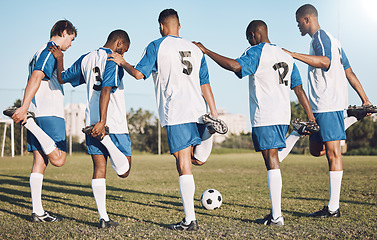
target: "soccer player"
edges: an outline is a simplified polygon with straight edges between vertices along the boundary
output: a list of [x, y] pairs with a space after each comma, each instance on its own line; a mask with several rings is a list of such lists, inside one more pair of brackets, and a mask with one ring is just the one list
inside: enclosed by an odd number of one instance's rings
[[[161, 125], [166, 128], [170, 152], [174, 155], [179, 176], [179, 186], [185, 214], [185, 218], [179, 223], [169, 225], [169, 229], [187, 231], [198, 230], [198, 224], [196, 220], [194, 208], [194, 199], [195, 185], [192, 170], [192, 164], [201, 165], [205, 163], [212, 149], [212, 136], [203, 122], [203, 114], [205, 120], [219, 126], [219, 132], [224, 133], [225, 124], [215, 119], [218, 115], [209, 81], [208, 71], [204, 54], [191, 42], [180, 37], [179, 32], [181, 26], [177, 12], [173, 9], [165, 9], [160, 14], [158, 20], [162, 37], [150, 43], [146, 48], [141, 60], [134, 68], [122, 58], [115, 54], [111, 55], [117, 63], [125, 68], [128, 73], [138, 79], [147, 79], [152, 73], [154, 81], [157, 105]], [[206, 102], [209, 106], [211, 115], [206, 115]]]
[[33, 153], [33, 164], [30, 177], [30, 185], [33, 211], [31, 217], [31, 221], [36, 222], [51, 222], [60, 221], [61, 217], [55, 217], [44, 211], [41, 200], [41, 196], [43, 177], [44, 172], [49, 162], [55, 166], [59, 167], [64, 165], [66, 158], [66, 136], [64, 116], [64, 91], [56, 76], [56, 59], [48, 50], [50, 46], [59, 46], [62, 51], [66, 51], [70, 47], [72, 42], [77, 35], [77, 29], [67, 20], [60, 20], [54, 24], [51, 30], [49, 42], [45, 44], [34, 54], [29, 63], [29, 75], [27, 85], [25, 91], [22, 105], [18, 108], [9, 108], [4, 110], [4, 114], [11, 117], [16, 123], [21, 122], [27, 129], [27, 143], [28, 151]]
[[131, 163], [131, 142], [129, 137], [127, 124], [123, 82], [124, 70], [112, 61], [107, 61], [109, 53], [116, 52], [122, 56], [129, 49], [130, 41], [128, 34], [122, 30], [115, 30], [109, 34], [107, 41], [103, 47], [83, 55], [69, 68], [65, 71], [59, 74], [63, 69], [63, 60], [61, 52], [56, 48], [51, 48], [51, 51], [57, 56], [58, 62], [58, 77], [62, 82], [69, 83], [74, 87], [86, 83], [87, 87], [87, 103], [85, 115], [85, 123], [87, 127], [83, 130], [87, 133], [86, 140], [87, 149], [92, 158], [94, 169], [93, 168], [92, 186], [93, 194], [97, 205], [99, 216], [99, 228], [105, 228], [119, 225], [110, 219], [106, 210], [106, 169], [107, 157], [110, 156], [112, 167], [119, 177], [125, 178], [129, 175]]
[[318, 13], [315, 7], [309, 4], [305, 4], [296, 11], [296, 20], [302, 36], [309, 34], [312, 39], [310, 46], [310, 55], [286, 51], [292, 55], [292, 57], [309, 65], [308, 70], [309, 100], [317, 122], [320, 127], [320, 133], [310, 135], [310, 151], [312, 155], [317, 157], [325, 154], [328, 160], [330, 189], [330, 197], [328, 205], [319, 211], [309, 214], [310, 217], [340, 217], [339, 203], [341, 184], [343, 173], [343, 166], [340, 145], [340, 141], [346, 139], [345, 129], [358, 120], [354, 117], [343, 119], [343, 112], [347, 107], [348, 96], [347, 81], [348, 81], [361, 98], [363, 107], [371, 105], [358, 79], [354, 73], [350, 65], [346, 55], [338, 40], [336, 39], [326, 31], [320, 28], [318, 20]]
[[284, 52], [281, 48], [274, 44], [270, 43], [266, 23], [261, 20], [253, 20], [248, 26], [246, 30], [246, 38], [251, 45], [238, 59], [231, 59], [220, 55], [206, 48], [200, 43], [195, 43], [201, 50], [223, 68], [234, 72], [240, 78], [249, 75], [250, 116], [252, 127], [252, 136], [254, 145], [256, 151], [261, 151], [267, 170], [267, 178], [272, 210], [270, 214], [263, 219], [256, 220], [256, 222], [266, 225], [284, 225], [284, 220], [281, 211], [281, 199], [282, 179], [279, 165], [278, 154], [278, 150], [285, 147], [285, 136], [287, 132], [290, 121], [290, 101], [289, 97], [290, 89], [294, 91], [299, 101], [304, 108], [308, 116], [309, 120], [314, 122], [314, 117], [310, 107], [309, 102], [303, 89], [300, 75], [293, 58]]

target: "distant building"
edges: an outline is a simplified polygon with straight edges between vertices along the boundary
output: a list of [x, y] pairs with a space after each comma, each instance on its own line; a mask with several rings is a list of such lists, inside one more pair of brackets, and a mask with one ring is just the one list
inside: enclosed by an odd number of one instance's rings
[[219, 143], [223, 142], [226, 138], [228, 136], [231, 134], [235, 134], [238, 135], [243, 132], [245, 133], [249, 132], [248, 127], [248, 121], [247, 116], [246, 116], [242, 114], [235, 114], [227, 113], [224, 109], [220, 108], [219, 107], [218, 112], [219, 116], [218, 117], [223, 120], [227, 124], [228, 128], [228, 133], [223, 135], [217, 134], [214, 135], [214, 141], [215, 143]]
[[67, 104], [64, 109], [64, 113], [66, 125], [66, 131], [67, 137], [71, 135], [76, 138], [78, 142], [82, 143], [85, 139], [85, 134], [81, 131], [85, 126], [85, 111], [86, 105], [82, 103], [77, 103], [79, 104]]

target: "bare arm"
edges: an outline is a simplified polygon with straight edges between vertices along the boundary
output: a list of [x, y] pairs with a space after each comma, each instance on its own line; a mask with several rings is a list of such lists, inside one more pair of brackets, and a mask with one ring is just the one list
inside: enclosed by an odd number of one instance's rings
[[347, 78], [349, 82], [352, 87], [357, 93], [362, 101], [362, 105], [372, 105], [367, 96], [360, 82], [357, 77], [353, 71], [351, 67], [347, 69], [346, 68], [345, 73]]
[[210, 57], [213, 60], [220, 66], [225, 69], [231, 71], [235, 73], [237, 73], [241, 71], [241, 65], [234, 59], [229, 58], [218, 54], [206, 48], [199, 42], [192, 42], [201, 49], [203, 53]]
[[293, 88], [293, 89], [300, 103], [303, 107], [308, 117], [308, 120], [311, 121], [315, 121], [315, 117], [314, 116], [308, 99], [306, 95], [304, 89], [303, 91], [302, 85], [299, 85]]
[[131, 65], [127, 62], [125, 60], [121, 55], [115, 52], [110, 54], [109, 55], [110, 59], [107, 60], [110, 61], [114, 61], [117, 65], [122, 67], [132, 76], [137, 80], [142, 79], [145, 77], [141, 72], [137, 70]]
[[65, 84], [66, 83], [62, 80], [61, 73], [62, 72], [64, 71], [63, 60], [63, 56], [64, 56], [62, 52], [58, 46], [52, 45], [53, 46], [49, 47], [49, 51], [52, 53], [55, 58], [57, 62], [57, 78], [59, 83], [61, 84]]
[[107, 118], [107, 113], [109, 101], [110, 99], [111, 87], [102, 87], [100, 96], [99, 109], [100, 114], [100, 118], [99, 122], [95, 124], [94, 128], [92, 130], [92, 136], [94, 137], [98, 135], [102, 135], [102, 137], [105, 133], [105, 129], [104, 128], [106, 124]]
[[285, 49], [282, 49], [289, 54], [294, 58], [307, 64], [313, 67], [317, 68], [328, 69], [330, 66], [331, 61], [330, 60], [328, 57], [324, 56], [319, 56], [304, 54], [293, 52], [291, 52]]
[[30, 77], [27, 84], [24, 95], [23, 102], [20, 108], [19, 107], [13, 115], [12, 118], [16, 123], [21, 122], [25, 122], [26, 120], [26, 113], [29, 107], [31, 102], [40, 86], [42, 80], [45, 76], [44, 72], [39, 70], [35, 70]]
[[201, 85], [201, 90], [204, 97], [208, 105], [212, 116], [216, 117], [217, 119], [218, 115], [217, 109], [216, 107], [214, 97], [211, 88], [210, 84], [205, 84]]

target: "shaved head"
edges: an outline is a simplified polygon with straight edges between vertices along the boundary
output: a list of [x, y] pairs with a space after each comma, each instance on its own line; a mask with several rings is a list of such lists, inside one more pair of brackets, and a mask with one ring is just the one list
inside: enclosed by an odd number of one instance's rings
[[298, 17], [311, 16], [318, 17], [318, 13], [316, 8], [312, 5], [310, 4], [306, 4], [302, 6], [296, 11], [296, 16]]
[[164, 24], [165, 25], [169, 22], [175, 22], [179, 23], [179, 18], [177, 12], [173, 9], [166, 9], [162, 11], [159, 16], [158, 21], [160, 24]]
[[246, 30], [246, 36], [248, 36], [252, 33], [259, 33], [265, 35], [267, 35], [268, 30], [265, 22], [261, 20], [252, 20], [254, 21], [250, 22]]

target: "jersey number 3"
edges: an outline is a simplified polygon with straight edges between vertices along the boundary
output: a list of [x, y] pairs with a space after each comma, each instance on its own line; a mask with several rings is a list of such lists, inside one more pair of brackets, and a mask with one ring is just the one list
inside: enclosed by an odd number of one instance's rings
[[102, 85], [102, 80], [100, 71], [99, 67], [95, 67], [94, 66], [93, 71], [95, 75], [96, 81], [94, 85], [93, 84], [93, 89], [97, 91], [101, 91]]
[[181, 61], [184, 66], [183, 69], [183, 73], [187, 75], [190, 75], [192, 72], [192, 67], [193, 69], [191, 62], [187, 60], [186, 60], [183, 58], [191, 57], [191, 51], [179, 51], [180, 57], [181, 57]]

